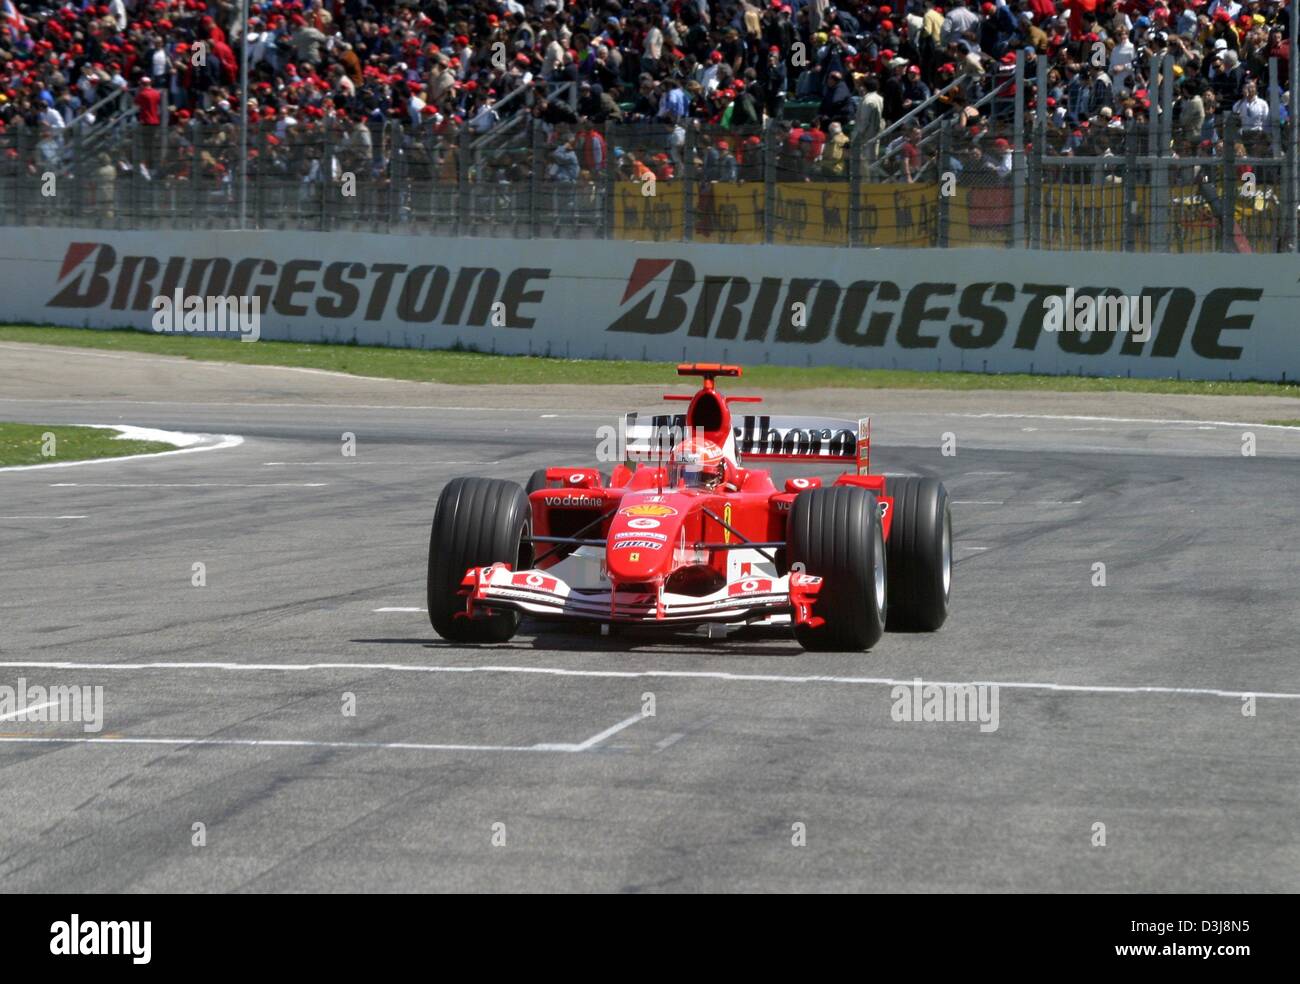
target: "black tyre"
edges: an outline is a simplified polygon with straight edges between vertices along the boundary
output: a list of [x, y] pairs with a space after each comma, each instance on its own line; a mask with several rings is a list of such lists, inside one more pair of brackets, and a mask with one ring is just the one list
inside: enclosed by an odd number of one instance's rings
[[529, 478], [525, 486], [525, 493], [530, 496], [534, 492], [547, 487], [546, 468], [541, 468], [534, 471]]
[[454, 642], [504, 642], [516, 633], [520, 616], [514, 611], [499, 611], [485, 617], [457, 617], [457, 613], [465, 611], [465, 598], [457, 593], [467, 568], [501, 562], [510, 563], [516, 571], [532, 565], [532, 548], [524, 539], [531, 535], [531, 510], [525, 493], [517, 483], [486, 478], [456, 478], [447, 484], [439, 497], [431, 532], [428, 567], [427, 598], [431, 624], [441, 637]]
[[952, 568], [952, 540], [949, 498], [944, 485], [936, 479], [916, 476], [886, 478], [886, 494], [894, 499], [892, 522], [887, 550], [889, 611], [888, 626], [889, 630], [935, 631], [946, 621], [951, 596]]
[[824, 580], [812, 612], [826, 621], [820, 626], [795, 625], [795, 636], [806, 650], [861, 651], [870, 649], [882, 636], [886, 619], [887, 581], [885, 549], [876, 496], [866, 489], [846, 485], [805, 491], [794, 499], [787, 528], [787, 555], [791, 566], [801, 562], [807, 574], [821, 576]]

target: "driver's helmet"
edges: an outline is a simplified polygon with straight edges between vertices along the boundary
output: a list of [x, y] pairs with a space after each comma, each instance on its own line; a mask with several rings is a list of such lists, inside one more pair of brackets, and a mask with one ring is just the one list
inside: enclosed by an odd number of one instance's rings
[[700, 488], [713, 490], [722, 485], [726, 472], [726, 461], [722, 449], [711, 440], [692, 438], [680, 442], [673, 450], [669, 468], [669, 485], [673, 487]]

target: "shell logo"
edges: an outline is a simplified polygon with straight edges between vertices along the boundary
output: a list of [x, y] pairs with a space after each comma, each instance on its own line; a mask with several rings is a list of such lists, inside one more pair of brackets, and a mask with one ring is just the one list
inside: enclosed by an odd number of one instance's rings
[[619, 513], [626, 516], [663, 517], [677, 515], [677, 510], [671, 506], [656, 504], [640, 504], [622, 508]]

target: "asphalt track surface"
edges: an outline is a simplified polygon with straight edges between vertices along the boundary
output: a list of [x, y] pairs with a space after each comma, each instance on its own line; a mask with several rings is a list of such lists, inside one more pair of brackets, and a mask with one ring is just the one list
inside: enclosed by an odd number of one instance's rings
[[[773, 412], [872, 413], [876, 470], [940, 475], [951, 491], [957, 548], [952, 615], [937, 635], [888, 634], [871, 654], [804, 654], [785, 633], [615, 635], [528, 623], [511, 644], [471, 649], [439, 641], [421, 612], [429, 525], [440, 486], [460, 473], [523, 479], [537, 466], [592, 463], [596, 428], [624, 409], [653, 407], [659, 390], [458, 388], [11, 345], [0, 350], [0, 419], [53, 423], [122, 423], [244, 437], [229, 450], [0, 474], [0, 684], [104, 686], [104, 729], [10, 720], [0, 724], [0, 891], [246, 891], [1290, 891], [1300, 890], [1300, 573], [1297, 568], [1300, 431], [1231, 422], [1297, 415], [1288, 401], [1040, 394], [804, 393], [772, 398]], [[892, 720], [894, 681], [999, 683], [999, 726]], [[342, 433], [356, 434], [357, 457], [341, 456]], [[1255, 434], [1257, 455], [1241, 455], [1244, 432]], [[956, 436], [956, 456], [939, 453], [944, 433]], [[1106, 564], [1106, 587], [1092, 586], [1096, 562]], [[197, 562], [206, 565], [206, 587], [191, 585]], [[193, 824], [205, 824], [206, 846], [193, 846]]]

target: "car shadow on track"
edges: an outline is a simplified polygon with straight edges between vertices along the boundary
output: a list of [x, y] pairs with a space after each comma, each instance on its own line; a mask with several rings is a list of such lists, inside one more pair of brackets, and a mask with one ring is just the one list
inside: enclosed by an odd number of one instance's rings
[[499, 652], [560, 651], [578, 653], [631, 653], [672, 655], [701, 654], [718, 657], [790, 657], [803, 655], [805, 651], [792, 638], [789, 629], [752, 627], [734, 629], [724, 638], [709, 639], [702, 631], [669, 630], [616, 625], [609, 635], [601, 635], [598, 626], [559, 626], [550, 623], [525, 621], [521, 626], [520, 635], [513, 642], [476, 646], [449, 642], [434, 636], [419, 638], [374, 638], [349, 640], [357, 644], [394, 645], [418, 645], [431, 650], [492, 653]]

